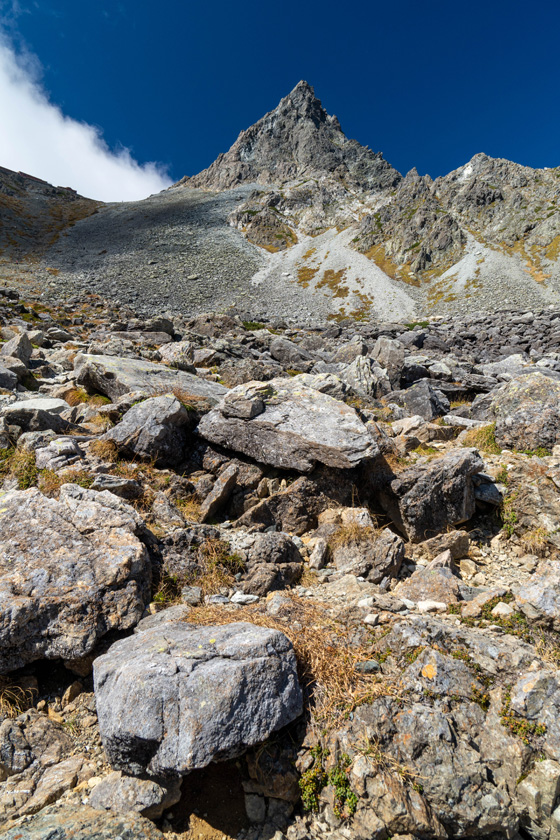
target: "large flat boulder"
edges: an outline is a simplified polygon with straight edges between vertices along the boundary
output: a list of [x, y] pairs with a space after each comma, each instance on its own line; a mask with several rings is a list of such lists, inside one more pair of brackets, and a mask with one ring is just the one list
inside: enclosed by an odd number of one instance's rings
[[323, 393], [287, 379], [277, 378], [265, 383], [250, 382], [232, 389], [216, 408], [203, 417], [198, 428], [199, 434], [207, 440], [234, 451], [243, 453], [262, 463], [306, 473], [310, 472], [317, 463], [343, 469], [351, 468], [379, 454], [378, 446], [353, 408]]
[[126, 357], [80, 354], [76, 357], [75, 366], [77, 377], [77, 383], [91, 390], [104, 394], [114, 401], [126, 393], [137, 392], [154, 395], [179, 388], [185, 395], [207, 401], [211, 405], [215, 405], [227, 392], [227, 388], [220, 384], [203, 379], [191, 373], [139, 359]]
[[163, 396], [150, 398], [134, 406], [126, 412], [120, 422], [103, 435], [103, 439], [113, 441], [121, 453], [129, 457], [135, 457], [144, 461], [153, 461], [157, 465], [175, 464], [183, 459], [188, 427], [192, 423], [191, 414], [173, 394]]
[[452, 450], [445, 455], [424, 466], [410, 468], [398, 474], [381, 493], [381, 501], [392, 520], [412, 542], [419, 542], [435, 536], [451, 526], [468, 521], [473, 515], [475, 508], [475, 495], [472, 477], [483, 470], [483, 460], [476, 449], [465, 448]]
[[96, 659], [94, 665], [95, 690], [101, 738], [112, 767], [132, 775], [182, 775], [216, 760], [230, 758], [263, 741], [272, 733], [294, 720], [302, 712], [302, 696], [297, 677], [295, 655], [287, 638], [279, 631], [244, 623], [215, 626], [198, 626], [179, 622], [162, 622], [114, 644], [106, 654]]
[[82, 657], [92, 650], [98, 639], [112, 629], [129, 629], [138, 622], [149, 597], [150, 565], [146, 549], [138, 536], [142, 527], [142, 520], [134, 510], [108, 491], [98, 493], [70, 484], [61, 487], [59, 500], [45, 497], [37, 488], [9, 492], [0, 498], [0, 673], [7, 673], [35, 660], [56, 658], [71, 659]]

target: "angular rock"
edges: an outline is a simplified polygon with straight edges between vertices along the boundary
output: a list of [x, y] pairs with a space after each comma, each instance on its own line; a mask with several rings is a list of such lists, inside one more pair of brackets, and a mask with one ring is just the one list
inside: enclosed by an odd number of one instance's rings
[[459, 580], [450, 569], [441, 566], [432, 569], [422, 568], [414, 572], [412, 576], [398, 585], [395, 590], [395, 594], [400, 598], [404, 598], [415, 602], [430, 601], [445, 604], [455, 603], [461, 599], [459, 584]]
[[40, 658], [78, 658], [87, 654], [101, 637], [112, 629], [129, 629], [139, 621], [148, 598], [151, 575], [149, 559], [144, 545], [138, 538], [143, 522], [134, 510], [108, 492], [98, 493], [69, 484], [61, 487], [59, 500], [45, 497], [36, 488], [4, 494], [0, 510], [0, 673], [6, 673]]
[[238, 473], [238, 467], [234, 464], [230, 464], [218, 477], [211, 490], [204, 500], [201, 506], [201, 522], [206, 522], [214, 516], [227, 502], [235, 487]]
[[418, 381], [406, 390], [391, 392], [386, 400], [401, 406], [411, 415], [418, 415], [429, 421], [448, 413], [450, 408], [449, 401], [443, 392], [433, 386], [429, 380], [424, 379]]
[[514, 590], [516, 604], [528, 618], [550, 626], [556, 631], [560, 631], [560, 562], [555, 560], [542, 563], [536, 573]]
[[391, 384], [387, 375], [387, 371], [373, 359], [369, 357], [360, 355], [356, 357], [354, 361], [343, 369], [338, 376], [358, 395], [371, 398], [379, 398], [391, 391]]
[[17, 358], [27, 366], [31, 357], [33, 349], [26, 331], [15, 336], [0, 347], [0, 356], [7, 356]]
[[17, 387], [18, 383], [18, 378], [16, 374], [0, 363], [0, 388], [6, 390], [13, 390]]
[[102, 436], [102, 440], [109, 440], [114, 442], [119, 452], [129, 457], [134, 457], [144, 461], [154, 461], [156, 466], [175, 465], [184, 459], [188, 427], [193, 424], [191, 415], [176, 397], [170, 394], [145, 400], [129, 409], [124, 415], [121, 421]]
[[199, 434], [209, 441], [248, 455], [262, 463], [306, 473], [311, 471], [317, 462], [341, 469], [348, 469], [376, 456], [380, 450], [352, 408], [317, 391], [293, 383], [286, 379], [274, 379], [267, 383], [248, 383], [230, 391], [219, 406], [203, 417], [198, 428]]
[[114, 402], [121, 396], [132, 391], [137, 391], [149, 395], [178, 389], [186, 395], [193, 396], [193, 402], [204, 401], [213, 406], [228, 392], [225, 387], [217, 383], [208, 381], [189, 373], [143, 360], [125, 357], [80, 354], [76, 357], [75, 366], [78, 384], [106, 395]]
[[110, 762], [114, 768], [137, 776], [143, 773], [182, 775], [216, 760], [237, 756], [298, 717], [302, 710], [302, 696], [297, 677], [295, 656], [287, 638], [278, 631], [243, 623], [204, 627], [177, 622], [158, 625], [114, 644], [106, 654], [96, 659], [94, 665], [95, 690], [101, 737]]
[[195, 374], [196, 370], [195, 366], [193, 362], [195, 347], [190, 341], [171, 342], [159, 348], [159, 353], [162, 359], [167, 362], [172, 366], [180, 370]]
[[179, 801], [181, 794], [181, 779], [166, 780], [143, 780], [126, 776], [118, 771], [114, 771], [102, 779], [95, 787], [89, 798], [90, 807], [100, 810], [115, 811], [120, 814], [131, 812], [135, 812], [150, 819], [157, 819], [161, 817], [164, 811], [170, 808]]
[[103, 812], [83, 805], [78, 808], [73, 804], [67, 804], [62, 806], [45, 809], [31, 818], [26, 817], [16, 822], [2, 834], [3, 840], [117, 840], [164, 840], [164, 836], [149, 820], [131, 812], [121, 815], [110, 812]]
[[354, 536], [350, 535], [348, 540], [332, 549], [332, 559], [335, 566], [340, 571], [364, 577], [372, 583], [379, 583], [386, 577], [397, 577], [403, 561], [405, 552], [404, 540], [387, 528], [378, 533], [370, 533], [366, 531], [362, 538], [358, 528]]
[[514, 448], [524, 450], [532, 450], [542, 447], [552, 450], [553, 446], [560, 442], [560, 382], [541, 373], [536, 372], [519, 376], [489, 394], [475, 400], [471, 409], [471, 415], [476, 419], [492, 421], [496, 422], [495, 437], [499, 445], [505, 448]]
[[381, 502], [393, 521], [407, 536], [412, 542], [419, 542], [435, 536], [449, 526], [468, 521], [474, 513], [475, 507], [474, 489], [472, 477], [483, 469], [483, 461], [476, 449], [456, 449], [422, 467], [413, 467], [398, 474], [380, 494]]

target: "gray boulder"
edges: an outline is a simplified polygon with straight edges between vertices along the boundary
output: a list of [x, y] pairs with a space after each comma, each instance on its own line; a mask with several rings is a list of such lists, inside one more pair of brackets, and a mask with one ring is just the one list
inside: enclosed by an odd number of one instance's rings
[[107, 776], [94, 788], [89, 800], [90, 807], [100, 810], [108, 810], [120, 813], [135, 812], [150, 819], [159, 819], [165, 811], [178, 802], [180, 798], [181, 779], [165, 780], [144, 780], [126, 776], [118, 771], [114, 771]]
[[339, 373], [339, 377], [358, 395], [371, 398], [379, 398], [391, 391], [391, 384], [386, 370], [370, 357], [359, 355]]
[[235, 464], [229, 464], [218, 477], [211, 490], [204, 500], [201, 506], [201, 521], [206, 522], [212, 518], [228, 501], [235, 487], [239, 470]]
[[195, 366], [193, 362], [195, 347], [191, 341], [181, 341], [179, 342], [171, 342], [159, 348], [159, 353], [162, 359], [174, 367], [180, 370], [195, 374], [196, 370]]
[[121, 396], [132, 391], [138, 391], [150, 396], [163, 392], [178, 389], [196, 399], [203, 400], [212, 405], [216, 404], [228, 390], [224, 386], [198, 377], [190, 373], [139, 359], [124, 357], [80, 354], [76, 357], [75, 366], [78, 384], [106, 395], [114, 402]]
[[14, 390], [17, 386], [18, 382], [18, 378], [16, 374], [0, 363], [0, 388], [6, 390]]
[[403, 407], [409, 415], [418, 415], [429, 421], [448, 413], [450, 409], [450, 403], [444, 393], [433, 386], [429, 380], [424, 379], [417, 382], [410, 387], [404, 390], [390, 393], [387, 399], [391, 402]]
[[124, 415], [121, 421], [102, 436], [103, 440], [113, 441], [121, 454], [144, 461], [153, 461], [158, 466], [169, 464], [176, 464], [183, 459], [187, 438], [188, 427], [192, 424], [192, 413], [187, 410], [176, 397], [171, 394], [148, 399], [130, 408]]
[[372, 355], [382, 367], [386, 369], [392, 388], [396, 389], [400, 387], [401, 373], [403, 368], [405, 355], [405, 349], [401, 342], [389, 338], [385, 336], [380, 336], [376, 341], [372, 353]]
[[0, 347], [0, 356], [5, 356], [17, 358], [27, 366], [31, 357], [33, 349], [26, 331], [15, 336]]
[[45, 497], [36, 488], [4, 494], [0, 510], [0, 673], [6, 673], [40, 658], [79, 658], [89, 653], [100, 638], [112, 629], [129, 629], [137, 623], [148, 600], [151, 570], [146, 548], [138, 538], [143, 522], [135, 511], [111, 493], [97, 493], [69, 484], [61, 487], [59, 500]]
[[560, 562], [556, 560], [541, 563], [537, 572], [514, 591], [517, 605], [529, 619], [552, 627], [557, 633], [560, 629]]
[[341, 469], [351, 468], [379, 454], [379, 449], [353, 408], [322, 393], [279, 377], [267, 383], [250, 383], [239, 386], [228, 393], [219, 406], [203, 417], [198, 428], [199, 434], [210, 442], [219, 444], [228, 449], [243, 453], [262, 463], [306, 473], [311, 471], [317, 462]]
[[551, 449], [560, 441], [560, 382], [542, 373], [531, 373], [519, 376], [487, 395], [483, 395], [474, 401], [471, 410], [471, 417], [496, 423], [495, 432], [496, 441], [504, 448], [533, 449], [540, 447]]
[[407, 536], [413, 542], [419, 542], [435, 536], [449, 526], [465, 522], [471, 518], [475, 509], [475, 495], [472, 477], [483, 470], [483, 461], [477, 449], [453, 449], [445, 455], [422, 467], [413, 467], [398, 474], [380, 494], [382, 504], [393, 521]]
[[366, 537], [361, 539], [359, 529], [356, 529], [355, 536], [350, 538], [342, 544], [336, 546], [332, 551], [332, 559], [337, 570], [365, 577], [372, 583], [379, 583], [386, 577], [397, 577], [405, 555], [404, 540], [387, 528], [378, 533], [364, 531]]
[[295, 655], [287, 638], [278, 631], [243, 623], [218, 626], [196, 626], [180, 622], [162, 623], [114, 644], [106, 654], [96, 659], [94, 665], [94, 681], [101, 737], [109, 760], [113, 767], [133, 775], [183, 775], [216, 760], [230, 758], [241, 754], [299, 716], [302, 710], [302, 696], [297, 677]]

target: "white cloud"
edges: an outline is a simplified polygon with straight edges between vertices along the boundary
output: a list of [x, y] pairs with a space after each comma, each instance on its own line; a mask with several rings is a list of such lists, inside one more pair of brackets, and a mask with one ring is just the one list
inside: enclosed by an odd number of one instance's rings
[[170, 180], [162, 166], [154, 163], [138, 164], [127, 149], [111, 151], [97, 128], [64, 115], [61, 110], [50, 101], [40, 82], [40, 69], [36, 57], [16, 52], [9, 39], [0, 33], [0, 166], [34, 175], [56, 185], [72, 187], [85, 196], [106, 201], [121, 201], [142, 199], [169, 186]]

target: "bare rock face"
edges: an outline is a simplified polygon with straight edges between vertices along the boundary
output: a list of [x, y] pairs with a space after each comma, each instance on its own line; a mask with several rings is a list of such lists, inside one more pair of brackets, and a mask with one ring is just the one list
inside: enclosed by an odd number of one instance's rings
[[390, 490], [383, 490], [381, 497], [385, 508], [393, 520], [407, 535], [412, 542], [419, 542], [435, 536], [448, 526], [466, 522], [474, 514], [475, 498], [472, 476], [483, 470], [483, 461], [476, 449], [456, 449], [424, 467], [413, 467], [402, 472], [390, 483]]
[[218, 407], [203, 417], [198, 428], [199, 434], [207, 440], [234, 451], [243, 453], [262, 463], [306, 473], [311, 471], [317, 463], [342, 469], [349, 469], [379, 454], [377, 445], [356, 413], [351, 407], [322, 393], [286, 379], [274, 379], [267, 383], [249, 383], [231, 390]]
[[46, 658], [78, 659], [91, 651], [98, 639], [112, 629], [129, 629], [137, 623], [148, 600], [151, 571], [146, 548], [138, 537], [143, 522], [134, 510], [109, 492], [98, 493], [68, 484], [61, 487], [59, 500], [47, 498], [37, 489], [9, 492], [2, 497], [0, 509], [0, 673], [7, 673], [37, 659]]
[[243, 623], [202, 627], [179, 622], [162, 622], [117, 643], [94, 663], [95, 690], [101, 737], [112, 766], [132, 775], [183, 775], [194, 769], [204, 767], [212, 761], [240, 755], [249, 747], [262, 742], [271, 734], [298, 717], [302, 710], [302, 696], [297, 677], [295, 656], [288, 638], [278, 631]]
[[336, 117], [328, 115], [315, 95], [312, 86], [301, 80], [293, 91], [281, 101], [277, 107], [240, 135], [228, 152], [219, 156], [210, 167], [192, 178], [186, 178], [178, 183], [206, 189], [227, 189], [242, 183], [254, 182], [278, 184], [315, 173], [328, 173], [352, 186], [373, 189], [395, 186], [401, 179], [401, 175], [385, 161], [380, 153], [376, 153], [345, 136]]

